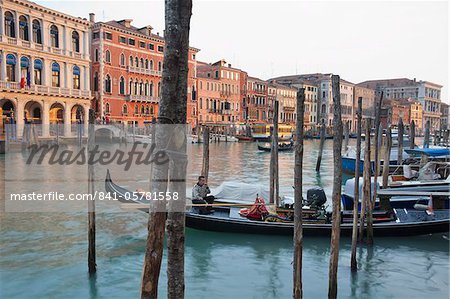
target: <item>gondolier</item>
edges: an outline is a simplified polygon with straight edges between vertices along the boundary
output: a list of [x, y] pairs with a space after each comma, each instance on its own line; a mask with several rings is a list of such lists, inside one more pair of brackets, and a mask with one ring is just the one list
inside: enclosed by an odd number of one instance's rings
[[[195, 185], [192, 190], [192, 200], [193, 204], [211, 204], [215, 201], [213, 200], [215, 199], [213, 195], [207, 195], [211, 193], [211, 192], [206, 182], [206, 180], [204, 176], [198, 176], [198, 181]], [[201, 214], [210, 214], [214, 212], [215, 211], [210, 207], [203, 206], [199, 208]]]

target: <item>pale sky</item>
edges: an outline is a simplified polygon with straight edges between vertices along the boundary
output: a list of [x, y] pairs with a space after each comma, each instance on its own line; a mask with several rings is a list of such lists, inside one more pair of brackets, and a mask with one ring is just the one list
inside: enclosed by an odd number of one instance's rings
[[[248, 72], [251, 76], [267, 79], [276, 76], [318, 72], [339, 74], [342, 78], [354, 83], [372, 79], [405, 78], [430, 81], [444, 86], [441, 99], [448, 103], [448, 71], [449, 55], [448, 38], [449, 34], [448, 21], [449, 6], [447, 1], [433, 2], [429, 1], [369, 2], [344, 1], [321, 2], [299, 1], [236, 1], [194, 0], [190, 39], [191, 46], [201, 49], [196, 59], [207, 62], [214, 62], [223, 58], [229, 63]], [[97, 21], [118, 20], [128, 18], [134, 20], [133, 25], [140, 27], [151, 24], [154, 32], [162, 32], [164, 28], [164, 1], [60, 1], [34, 1], [38, 4], [76, 16], [88, 18], [89, 12], [95, 12]]]

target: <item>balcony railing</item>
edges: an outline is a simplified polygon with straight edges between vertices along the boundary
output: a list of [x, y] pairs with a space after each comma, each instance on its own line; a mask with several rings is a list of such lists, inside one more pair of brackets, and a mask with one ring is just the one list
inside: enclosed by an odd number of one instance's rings
[[159, 98], [157, 97], [141, 95], [128, 95], [127, 98], [127, 100], [132, 101], [139, 101], [144, 102], [157, 103], [159, 102]]
[[148, 75], [158, 76], [162, 76], [162, 72], [160, 71], [152, 70], [144, 68], [135, 67], [131, 66], [128, 66], [128, 71], [131, 72]]
[[0, 90], [13, 91], [21, 91], [34, 93], [38, 94], [42, 94], [60, 96], [67, 96], [87, 98], [91, 97], [90, 91], [84, 90], [66, 88], [45, 86], [41, 85], [33, 85], [29, 86], [25, 85], [22, 89], [19, 82], [0, 81]]
[[7, 43], [13, 45], [17, 45], [17, 39], [15, 38], [7, 37]]

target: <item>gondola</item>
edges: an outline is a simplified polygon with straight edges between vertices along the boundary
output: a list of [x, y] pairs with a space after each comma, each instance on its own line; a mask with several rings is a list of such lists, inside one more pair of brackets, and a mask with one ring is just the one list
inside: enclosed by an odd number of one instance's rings
[[[241, 216], [239, 207], [226, 206], [222, 207], [214, 207], [215, 210], [213, 214], [205, 215], [201, 215], [198, 208], [192, 208], [186, 212], [186, 226], [195, 229], [223, 232], [236, 233], [283, 235], [293, 235], [294, 227], [293, 222], [270, 222], [259, 220], [251, 220]], [[428, 215], [425, 211], [402, 209], [393, 209], [392, 220], [378, 221], [373, 224], [374, 235], [378, 237], [383, 236], [407, 236], [449, 232], [450, 222], [450, 217], [449, 210], [436, 210], [433, 215]], [[137, 200], [126, 200], [132, 198], [129, 193], [131, 192], [115, 184], [111, 179], [109, 171], [108, 170], [105, 181], [105, 188], [107, 192], [114, 193], [114, 195], [120, 202], [131, 203], [143, 206], [138, 210], [148, 212], [148, 203]], [[326, 220], [315, 220], [304, 221], [303, 226], [303, 234], [306, 236], [331, 236], [332, 226], [328, 216]], [[352, 232], [352, 223], [344, 216], [341, 225], [341, 235], [346, 236], [350, 236]]]
[[[293, 150], [294, 146], [293, 143], [279, 143], [278, 146], [278, 151], [289, 151]], [[261, 145], [259, 142], [258, 144], [258, 148], [260, 151], [264, 151], [269, 152], [271, 151], [271, 145], [272, 144], [268, 143]]]

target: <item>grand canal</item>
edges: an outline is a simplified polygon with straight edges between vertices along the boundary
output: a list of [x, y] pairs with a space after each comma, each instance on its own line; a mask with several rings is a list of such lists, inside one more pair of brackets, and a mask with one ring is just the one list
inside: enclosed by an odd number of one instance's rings
[[[87, 269], [87, 215], [81, 212], [63, 213], [2, 213], [0, 237], [0, 298], [138, 298], [139, 292], [146, 232], [147, 215], [141, 212], [120, 210], [120, 206], [113, 206], [111, 212], [97, 213], [97, 259], [98, 271], [95, 277], [88, 278]], [[292, 238], [286, 237], [217, 233], [186, 229], [186, 298], [291, 298], [292, 280]], [[446, 235], [437, 235], [403, 238], [377, 238], [372, 249], [363, 246], [358, 249], [359, 272], [355, 274], [350, 273], [350, 238], [341, 239], [338, 298], [449, 298], [449, 241]], [[209, 186], [216, 187], [223, 181], [235, 181], [268, 184], [270, 154], [258, 152], [254, 143], [221, 143], [210, 145], [210, 173]], [[303, 264], [303, 286], [305, 298], [326, 298], [328, 285], [329, 238], [307, 238], [304, 243]], [[326, 141], [321, 174], [316, 174], [315, 167], [319, 141], [305, 141], [304, 176], [304, 191], [315, 186], [322, 186], [330, 199], [332, 179], [332, 141]], [[279, 153], [281, 194], [293, 195], [293, 153]], [[201, 167], [202, 145], [192, 145], [190, 149], [190, 169], [199, 170], [188, 173], [188, 182], [193, 185]], [[160, 298], [166, 297], [165, 256], [164, 258], [160, 286]], [[0, 170], [4, 172], [6, 164], [14, 168], [14, 162], [5, 163], [5, 156], [0, 156]], [[67, 169], [61, 169], [62, 176]]]

